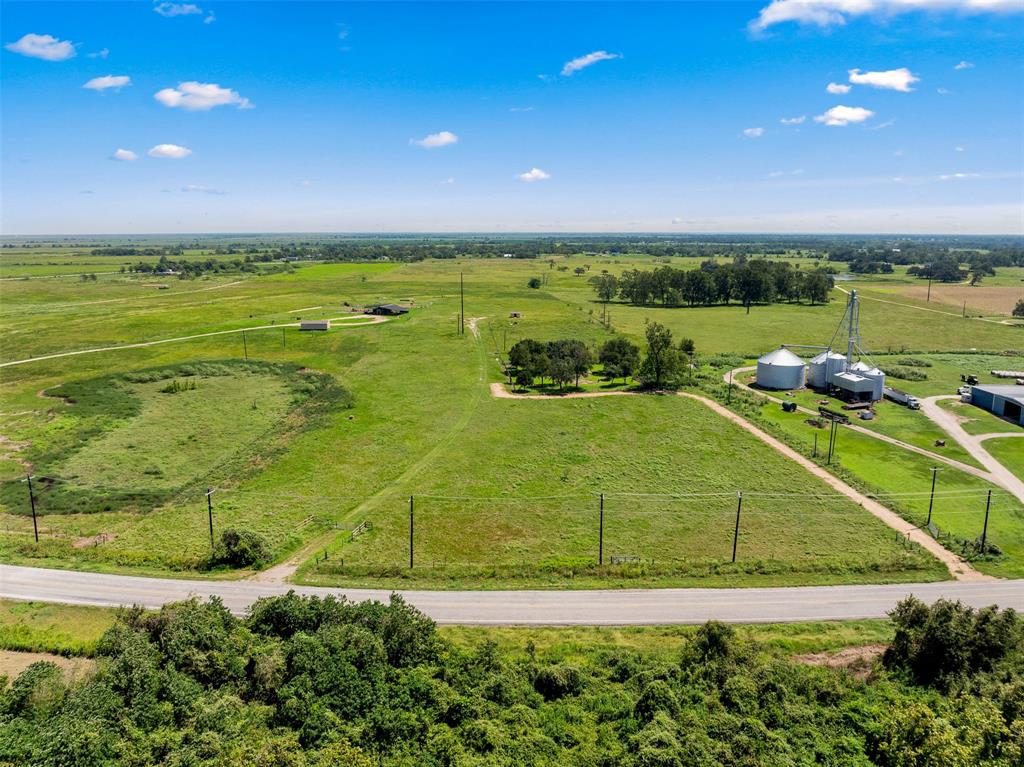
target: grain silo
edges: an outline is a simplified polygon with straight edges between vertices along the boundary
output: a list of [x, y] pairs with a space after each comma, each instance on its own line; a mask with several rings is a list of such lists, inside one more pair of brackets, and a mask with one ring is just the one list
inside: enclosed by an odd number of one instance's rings
[[779, 348], [762, 356], [757, 362], [756, 382], [759, 387], [767, 389], [788, 390], [804, 388], [805, 382], [805, 366], [803, 360], [792, 352], [784, 348]]
[[835, 374], [846, 371], [846, 357], [830, 350], [826, 350], [818, 354], [810, 360], [808, 376], [808, 382], [811, 387], [817, 389], [827, 389], [832, 378]]

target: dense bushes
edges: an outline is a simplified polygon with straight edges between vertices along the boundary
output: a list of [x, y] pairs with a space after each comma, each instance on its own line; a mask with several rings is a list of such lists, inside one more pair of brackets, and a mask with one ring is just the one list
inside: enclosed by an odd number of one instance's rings
[[222, 534], [211, 555], [209, 564], [213, 567], [224, 566], [232, 568], [259, 568], [266, 564], [272, 557], [272, 552], [269, 543], [259, 534], [246, 530], [227, 529]]
[[[294, 593], [257, 602], [246, 619], [235, 618], [218, 600], [172, 604], [155, 613], [127, 610], [99, 644], [100, 665], [92, 677], [69, 684], [51, 663], [34, 663], [0, 697], [0, 765], [258, 765], [308, 767], [551, 765], [649, 767], [697, 767], [811, 765], [905, 767], [1007, 767], [1020, 764], [1024, 747], [1024, 684], [1019, 642], [1022, 621], [1012, 612], [971, 609], [940, 601], [932, 609], [910, 599], [894, 613], [898, 636], [884, 664], [865, 682], [838, 670], [798, 665], [738, 637], [732, 628], [711, 622], [681, 643], [676, 661], [626, 650], [574, 650], [572, 659], [539, 659], [531, 644], [524, 652], [502, 651], [490, 641], [467, 651], [436, 636], [434, 624], [397, 597], [386, 604], [300, 597]], [[942, 669], [941, 677], [926, 674], [932, 666]]]

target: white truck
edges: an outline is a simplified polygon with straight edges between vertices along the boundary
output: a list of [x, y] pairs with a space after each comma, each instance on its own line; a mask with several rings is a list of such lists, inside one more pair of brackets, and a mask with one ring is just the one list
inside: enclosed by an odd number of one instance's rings
[[890, 387], [884, 387], [883, 392], [884, 396], [888, 399], [899, 404], [907, 406], [909, 409], [916, 410], [920, 408], [920, 404], [917, 398], [909, 393]]

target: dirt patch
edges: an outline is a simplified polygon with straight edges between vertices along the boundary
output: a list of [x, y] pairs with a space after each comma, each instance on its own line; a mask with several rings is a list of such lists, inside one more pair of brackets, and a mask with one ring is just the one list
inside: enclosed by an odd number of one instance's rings
[[867, 645], [845, 648], [837, 652], [827, 652], [807, 654], [794, 656], [792, 660], [806, 665], [819, 666], [843, 670], [862, 680], [871, 676], [874, 664], [882, 655], [888, 646], [880, 643]]
[[[942, 285], [933, 283], [931, 290], [931, 303], [937, 303], [962, 310], [965, 301], [968, 311], [985, 315], [1010, 315], [1017, 301], [1024, 292], [1024, 286], [987, 286], [981, 285], [973, 287], [964, 284]], [[928, 285], [913, 285], [900, 288], [898, 295], [925, 302], [928, 296]]]
[[104, 543], [112, 541], [116, 539], [118, 535], [111, 533], [101, 533], [96, 535], [90, 536], [79, 537], [72, 543], [72, 547], [76, 549], [81, 549], [100, 545]]
[[73, 679], [80, 679], [92, 670], [95, 666], [95, 661], [85, 658], [72, 658], [46, 653], [40, 653], [0, 650], [0, 676], [7, 675], [11, 681], [33, 663], [43, 661], [54, 663], [62, 670], [66, 678]]
[[0, 433], [0, 460], [11, 460], [17, 463], [28, 472], [32, 471], [33, 465], [19, 454], [30, 446], [30, 442], [13, 440]]

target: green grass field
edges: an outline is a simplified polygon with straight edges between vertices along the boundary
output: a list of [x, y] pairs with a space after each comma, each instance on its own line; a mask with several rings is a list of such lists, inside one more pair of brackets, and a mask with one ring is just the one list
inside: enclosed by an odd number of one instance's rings
[[[302, 548], [309, 560], [300, 575], [316, 582], [455, 586], [794, 583], [943, 578], [942, 567], [897, 543], [890, 531], [852, 503], [822, 496], [824, 486], [695, 402], [651, 397], [551, 402], [492, 400], [486, 384], [502, 379], [495, 355], [521, 338], [578, 338], [595, 345], [619, 332], [641, 340], [645, 319], [658, 320], [696, 341], [699, 353], [756, 354], [781, 342], [827, 342], [842, 312], [841, 296], [827, 306], [783, 305], [752, 308], [649, 309], [611, 305], [611, 331], [602, 326], [592, 290], [572, 269], [586, 263], [593, 273], [652, 265], [651, 258], [555, 258], [563, 272], [544, 261], [480, 260], [304, 265], [289, 273], [173, 280], [161, 291], [153, 277], [112, 274], [91, 283], [71, 278], [15, 279], [0, 283], [3, 361], [262, 326], [266, 329], [28, 362], [0, 369], [0, 479], [9, 481], [0, 522], [0, 557], [5, 561], [153, 573], [193, 570], [209, 551], [204, 486], [214, 486], [214, 528], [248, 528], [266, 537], [279, 560]], [[207, 361], [239, 360], [247, 353], [250, 360], [286, 363], [329, 374], [354, 394], [354, 408], [330, 412], [313, 427], [288, 430], [289, 397], [274, 376], [200, 380], [198, 390], [165, 395], [156, 383], [130, 384], [139, 412], [127, 420], [113, 413], [77, 450], [58, 450], [83, 424], [76, 405], [39, 395], [115, 375]], [[968, 330], [971, 345], [998, 354], [1018, 343], [1016, 328], [927, 314], [894, 304], [865, 305], [863, 335], [878, 348], [961, 350]], [[14, 482], [38, 456], [59, 453], [61, 460], [35, 468], [98, 492], [122, 490], [160, 494], [157, 503], [105, 509], [100, 505], [41, 517], [42, 542], [32, 542], [26, 487]], [[386, 323], [313, 333], [278, 327], [297, 318], [340, 317], [378, 301], [411, 301], [411, 314]], [[3, 278], [31, 269], [68, 269], [78, 255], [3, 253]], [[748, 492], [736, 566], [730, 565], [735, 491]], [[597, 494], [606, 492], [605, 568], [595, 567]], [[407, 572], [408, 495], [417, 500], [417, 569]], [[466, 310], [480, 334], [458, 334], [459, 272], [467, 282]], [[933, 435], [897, 411], [886, 423], [923, 443]], [[350, 543], [348, 531], [367, 519], [373, 532]], [[544, 273], [549, 281], [539, 291], [527, 288], [528, 278]], [[872, 473], [889, 458], [874, 455], [863, 471]], [[611, 566], [610, 556], [639, 557], [641, 561]], [[901, 485], [906, 473], [896, 472], [879, 486]], [[83, 266], [100, 270], [95, 257], [81, 255]], [[674, 265], [697, 266], [698, 259], [676, 259]], [[722, 493], [704, 503], [698, 493]]]

